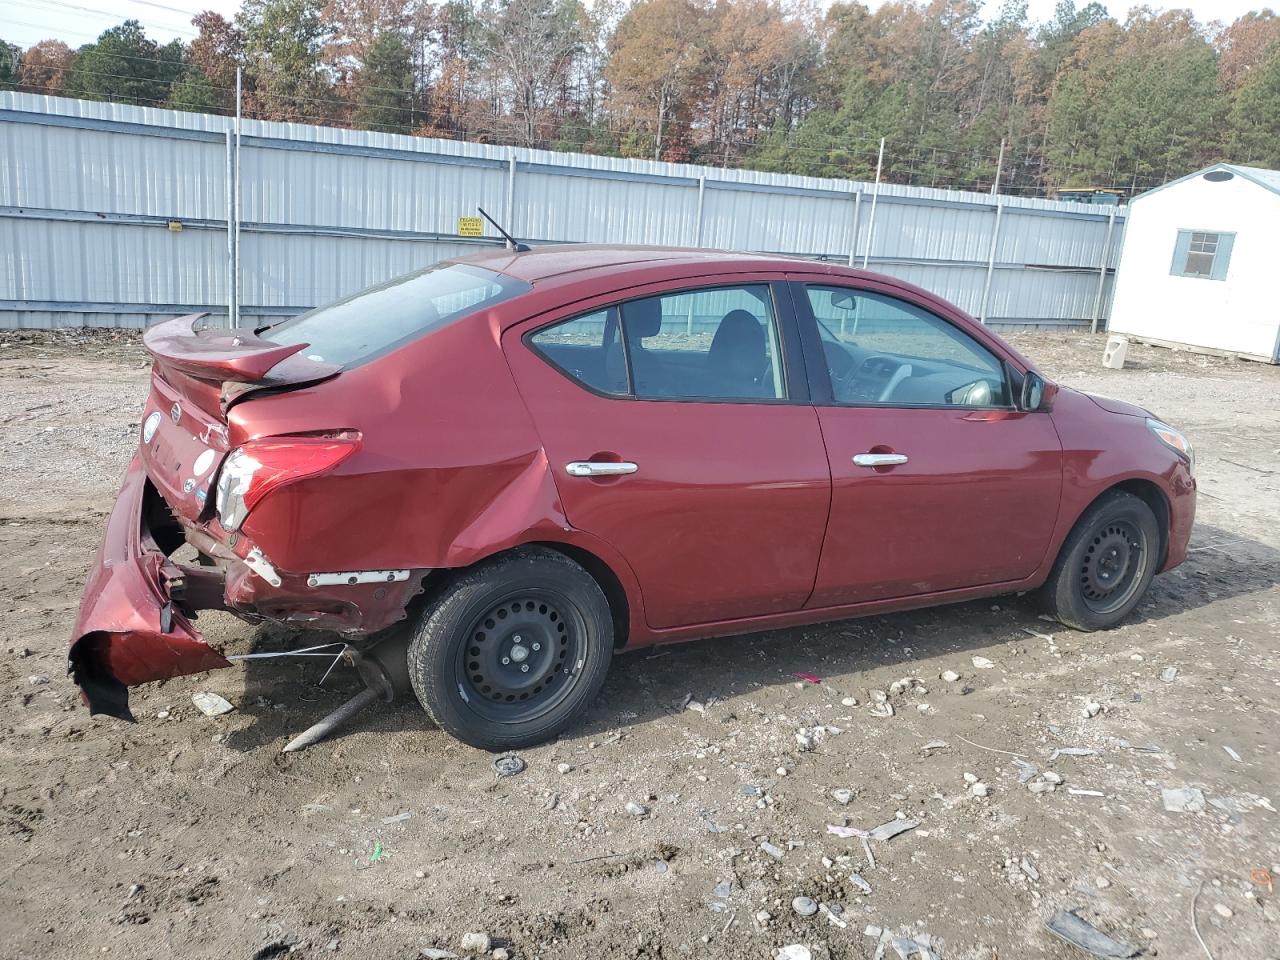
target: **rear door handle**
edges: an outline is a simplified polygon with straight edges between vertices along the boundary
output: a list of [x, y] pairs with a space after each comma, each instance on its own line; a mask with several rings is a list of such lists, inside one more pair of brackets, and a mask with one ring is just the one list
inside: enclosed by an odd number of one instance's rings
[[872, 468], [884, 466], [893, 466], [907, 463], [909, 458], [905, 455], [899, 454], [862, 453], [853, 456], [852, 460], [855, 465], [862, 467]]
[[632, 462], [596, 461], [576, 461], [566, 464], [566, 471], [570, 476], [581, 477], [619, 476], [637, 473], [638, 468], [637, 464]]

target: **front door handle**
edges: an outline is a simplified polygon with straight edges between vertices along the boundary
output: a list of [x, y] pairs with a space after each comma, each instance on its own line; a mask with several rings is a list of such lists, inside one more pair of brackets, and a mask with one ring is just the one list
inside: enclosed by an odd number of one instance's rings
[[576, 461], [566, 464], [566, 471], [570, 476], [581, 477], [621, 476], [636, 473], [638, 469], [637, 463], [630, 462], [597, 461]]
[[871, 468], [887, 466], [893, 466], [907, 463], [909, 458], [905, 455], [895, 453], [891, 454], [877, 453], [863, 453], [852, 456], [852, 461], [856, 466]]

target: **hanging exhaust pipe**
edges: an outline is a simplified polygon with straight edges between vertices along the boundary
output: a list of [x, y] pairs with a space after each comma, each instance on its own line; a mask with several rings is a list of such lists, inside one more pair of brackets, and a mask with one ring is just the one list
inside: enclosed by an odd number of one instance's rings
[[376, 701], [391, 702], [398, 696], [412, 691], [407, 662], [407, 652], [410, 636], [408, 629], [401, 628], [396, 630], [365, 651], [352, 651], [350, 655], [356, 669], [366, 685], [365, 689], [289, 742], [281, 751], [285, 753], [300, 751], [326, 738]]

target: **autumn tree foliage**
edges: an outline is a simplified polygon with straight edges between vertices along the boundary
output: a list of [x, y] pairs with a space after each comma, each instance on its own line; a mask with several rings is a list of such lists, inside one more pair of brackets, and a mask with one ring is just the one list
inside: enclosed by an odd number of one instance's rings
[[233, 20], [207, 10], [193, 17], [198, 36], [189, 44], [156, 44], [136, 21], [125, 22], [75, 51], [53, 38], [22, 51], [0, 42], [0, 87], [232, 113], [237, 67], [243, 71], [242, 109], [249, 117], [351, 125], [367, 129], [837, 177], [870, 177], [885, 138], [884, 175], [892, 181], [987, 190], [1000, 168], [1001, 189], [1037, 195], [1068, 186], [1112, 186], [1136, 192], [1217, 159], [1280, 165], [1280, 17], [1268, 9], [1248, 13], [1229, 23], [1201, 23], [1185, 11], [1156, 12], [1141, 5], [1117, 18], [1100, 2], [1060, 1], [1047, 22], [1032, 22], [1022, 0], [888, 0], [873, 8], [856, 0], [838, 0], [824, 10], [815, 0], [245, 0]]

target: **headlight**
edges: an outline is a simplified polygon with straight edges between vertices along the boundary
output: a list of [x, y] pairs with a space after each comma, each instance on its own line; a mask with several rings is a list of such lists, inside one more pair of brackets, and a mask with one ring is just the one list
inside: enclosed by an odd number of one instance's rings
[[242, 448], [233, 451], [224, 461], [216, 486], [216, 506], [221, 524], [227, 530], [233, 532], [239, 528], [248, 511], [245, 498], [250, 488], [255, 473], [262, 465]]
[[1180, 431], [1156, 419], [1148, 418], [1146, 422], [1148, 427], [1159, 440], [1176, 452], [1186, 460], [1190, 468], [1194, 471], [1194, 449], [1189, 439]]

